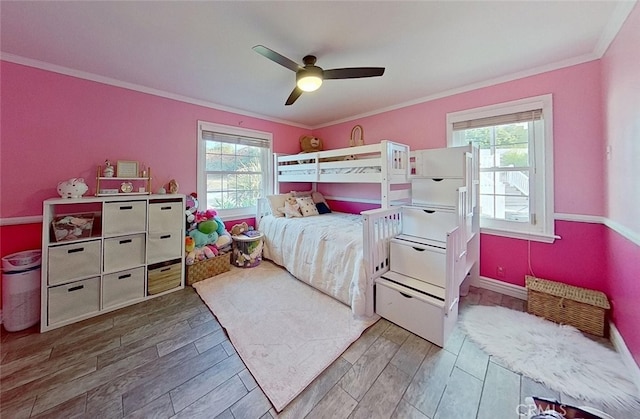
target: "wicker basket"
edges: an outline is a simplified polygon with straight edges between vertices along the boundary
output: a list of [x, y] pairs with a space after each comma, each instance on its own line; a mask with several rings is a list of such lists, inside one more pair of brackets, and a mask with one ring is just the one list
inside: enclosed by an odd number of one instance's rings
[[568, 285], [562, 283], [526, 276], [526, 285], [528, 293], [528, 312], [533, 314], [561, 324], [567, 324], [575, 327], [582, 331], [599, 336], [605, 336], [605, 322], [607, 311], [611, 307], [605, 294], [601, 292]]
[[194, 283], [230, 270], [230, 257], [229, 253], [220, 253], [219, 255], [213, 258], [195, 262], [194, 264], [186, 266], [186, 284], [191, 285]]

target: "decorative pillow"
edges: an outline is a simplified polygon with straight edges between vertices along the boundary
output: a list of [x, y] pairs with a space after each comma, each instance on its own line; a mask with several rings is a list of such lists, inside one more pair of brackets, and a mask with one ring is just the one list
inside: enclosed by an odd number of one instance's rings
[[272, 213], [274, 217], [282, 217], [285, 215], [283, 211], [280, 210], [284, 208], [286, 199], [291, 196], [290, 193], [285, 193], [287, 194], [271, 195], [266, 196], [270, 206]]
[[313, 192], [312, 190], [308, 191], [292, 191], [290, 192], [291, 196], [296, 197], [294, 198], [305, 197], [311, 197]]
[[296, 200], [300, 207], [300, 211], [304, 217], [310, 216], [319, 215], [318, 209], [317, 208], [311, 197], [297, 197]]
[[319, 214], [322, 214], [331, 213], [331, 212], [330, 208], [324, 203], [320, 202], [315, 204]]
[[314, 203], [318, 204], [319, 203], [324, 203], [328, 208], [328, 205], [322, 193], [316, 191], [311, 194]]
[[303, 216], [300, 211], [300, 205], [296, 203], [297, 204], [293, 204], [287, 201], [286, 201], [284, 205], [284, 207], [278, 209], [287, 217], [285, 218], [290, 218], [301, 217]]

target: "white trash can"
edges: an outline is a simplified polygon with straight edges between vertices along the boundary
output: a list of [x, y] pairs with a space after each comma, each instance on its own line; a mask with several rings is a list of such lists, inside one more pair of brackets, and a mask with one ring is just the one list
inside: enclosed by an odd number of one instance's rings
[[37, 324], [40, 318], [41, 251], [37, 250], [33, 250], [15, 253], [2, 258], [2, 307], [3, 317], [2, 322], [5, 329], [10, 332], [23, 330]]

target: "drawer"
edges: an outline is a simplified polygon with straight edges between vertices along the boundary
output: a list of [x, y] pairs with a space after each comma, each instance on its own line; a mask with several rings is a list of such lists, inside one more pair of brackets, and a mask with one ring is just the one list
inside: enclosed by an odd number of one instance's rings
[[151, 295], [156, 294], [178, 287], [182, 284], [182, 273], [183, 263], [182, 259], [177, 259], [175, 260], [148, 266], [147, 294]]
[[103, 308], [108, 308], [132, 301], [142, 299], [145, 295], [144, 285], [145, 273], [144, 267], [141, 267], [133, 269], [105, 275], [103, 278]]
[[71, 280], [89, 277], [100, 274], [101, 260], [101, 242], [99, 240], [58, 246], [49, 248], [48, 263], [47, 269], [48, 275], [48, 284], [53, 285], [60, 284]]
[[392, 239], [390, 246], [390, 267], [392, 271], [444, 288], [446, 285], [446, 250], [442, 248], [410, 242], [404, 240]]
[[444, 345], [457, 319], [457, 302], [450, 312], [445, 315], [444, 301], [429, 296], [379, 277], [376, 281], [376, 313], [388, 320], [441, 347]]
[[403, 233], [408, 235], [446, 242], [447, 232], [453, 229], [457, 226], [457, 214], [452, 210], [436, 209], [413, 207], [403, 207], [402, 217], [402, 229]]
[[145, 234], [137, 234], [110, 238], [104, 240], [104, 272], [112, 272], [137, 267], [145, 263]]
[[425, 179], [412, 179], [412, 203], [415, 205], [423, 205], [452, 207], [456, 207], [458, 202], [458, 193], [457, 189], [464, 185], [463, 179], [453, 179], [431, 178]]
[[83, 316], [93, 314], [98, 312], [100, 307], [100, 277], [95, 277], [63, 285], [52, 287], [48, 289], [48, 325], [51, 325]]
[[178, 230], [179, 231], [167, 232], [153, 232], [148, 234], [147, 249], [147, 263], [154, 263], [182, 257], [182, 245], [184, 238], [182, 231]]
[[456, 147], [422, 150], [416, 153], [416, 165], [417, 172], [420, 176], [440, 178], [448, 178], [455, 177], [462, 178], [464, 175], [466, 162], [465, 157], [465, 153], [471, 149], [467, 146]]
[[132, 233], [146, 231], [146, 216], [147, 210], [146, 205], [146, 201], [123, 201], [121, 202], [105, 202], [103, 210], [103, 234], [108, 235]]
[[176, 202], [155, 202], [151, 201], [149, 205], [149, 232], [176, 231], [182, 231], [185, 223], [185, 215], [183, 203], [182, 201]]

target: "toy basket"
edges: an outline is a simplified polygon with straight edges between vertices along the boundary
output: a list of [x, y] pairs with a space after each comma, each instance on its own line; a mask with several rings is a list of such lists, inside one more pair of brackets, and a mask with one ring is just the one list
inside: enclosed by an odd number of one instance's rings
[[528, 297], [527, 312], [561, 324], [567, 324], [575, 327], [582, 331], [599, 336], [605, 336], [605, 323], [607, 311], [611, 308], [607, 298], [604, 293], [548, 280], [525, 276]]
[[220, 253], [219, 255], [213, 258], [202, 260], [186, 266], [186, 284], [191, 285], [196, 282], [200, 281], [230, 270], [230, 253]]
[[95, 215], [91, 213], [85, 213], [83, 214], [70, 214], [58, 216], [52, 221], [53, 239], [57, 242], [82, 239], [91, 237]]

